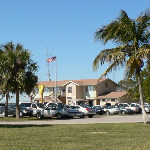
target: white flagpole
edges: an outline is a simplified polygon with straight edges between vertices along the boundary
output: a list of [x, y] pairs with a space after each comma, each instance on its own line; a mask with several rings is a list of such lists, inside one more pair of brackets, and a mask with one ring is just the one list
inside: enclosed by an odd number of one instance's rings
[[56, 58], [56, 75], [55, 88], [55, 100], [57, 103], [57, 56]]
[[[49, 62], [47, 62], [48, 74], [48, 81], [51, 81], [50, 76], [50, 68], [49, 70], [50, 66]], [[46, 57], [47, 55], [47, 59], [46, 62], [49, 58], [48, 53], [48, 44], [47, 47], [47, 53]], [[51, 55], [50, 54], [50, 56], [51, 56]]]
[[[48, 81], [51, 81], [50, 77], [50, 73], [49, 66], [50, 66], [48, 62], [47, 64], [48, 70]], [[47, 57], [47, 59], [48, 59], [48, 58]]]

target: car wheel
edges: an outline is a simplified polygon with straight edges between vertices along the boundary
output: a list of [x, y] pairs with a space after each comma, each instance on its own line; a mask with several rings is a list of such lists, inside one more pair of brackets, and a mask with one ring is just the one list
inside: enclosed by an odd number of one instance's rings
[[29, 117], [33, 117], [32, 113], [31, 115], [30, 113]]
[[110, 115], [110, 112], [108, 111], [106, 111], [106, 115]]
[[42, 117], [40, 113], [37, 113], [36, 117], [39, 119], [42, 119]]
[[84, 118], [85, 117], [84, 113], [81, 113], [80, 116], [80, 118]]
[[62, 116], [59, 112], [57, 115], [57, 119], [61, 119], [62, 117]]
[[126, 114], [125, 111], [122, 111], [122, 115], [125, 115]]
[[94, 115], [88, 115], [89, 118], [93, 118]]

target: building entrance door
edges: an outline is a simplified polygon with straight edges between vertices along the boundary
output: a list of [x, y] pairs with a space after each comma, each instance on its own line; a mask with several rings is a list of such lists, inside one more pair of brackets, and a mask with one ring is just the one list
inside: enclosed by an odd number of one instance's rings
[[89, 100], [89, 106], [93, 106], [93, 101], [91, 100]]

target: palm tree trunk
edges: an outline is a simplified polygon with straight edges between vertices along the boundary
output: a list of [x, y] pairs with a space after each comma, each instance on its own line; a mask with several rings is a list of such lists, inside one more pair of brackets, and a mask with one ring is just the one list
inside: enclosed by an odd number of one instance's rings
[[5, 117], [8, 117], [8, 103], [9, 93], [6, 93], [6, 97], [5, 106]]
[[17, 88], [16, 93], [16, 119], [20, 119], [20, 112], [19, 99], [19, 90]]
[[149, 124], [150, 123], [150, 119], [146, 113], [144, 108], [143, 95], [142, 85], [141, 81], [141, 77], [139, 74], [138, 80], [139, 88], [140, 98], [141, 106], [142, 110], [143, 120], [145, 124]]

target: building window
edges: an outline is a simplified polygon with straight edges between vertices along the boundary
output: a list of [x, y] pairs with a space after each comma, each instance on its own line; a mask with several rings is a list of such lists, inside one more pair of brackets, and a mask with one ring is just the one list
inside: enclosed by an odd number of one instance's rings
[[49, 92], [49, 88], [47, 86], [45, 89], [44, 87], [44, 92]]
[[85, 92], [88, 92], [88, 86], [85, 86]]
[[88, 91], [93, 91], [94, 89], [94, 87], [92, 86], [88, 86]]
[[68, 93], [72, 93], [72, 87], [68, 87]]
[[111, 99], [111, 102], [115, 102], [115, 99]]
[[72, 97], [67, 97], [67, 99], [71, 99], [72, 101]]
[[105, 102], [105, 99], [102, 99], [102, 102]]
[[62, 92], [65, 93], [65, 89], [62, 89]]

